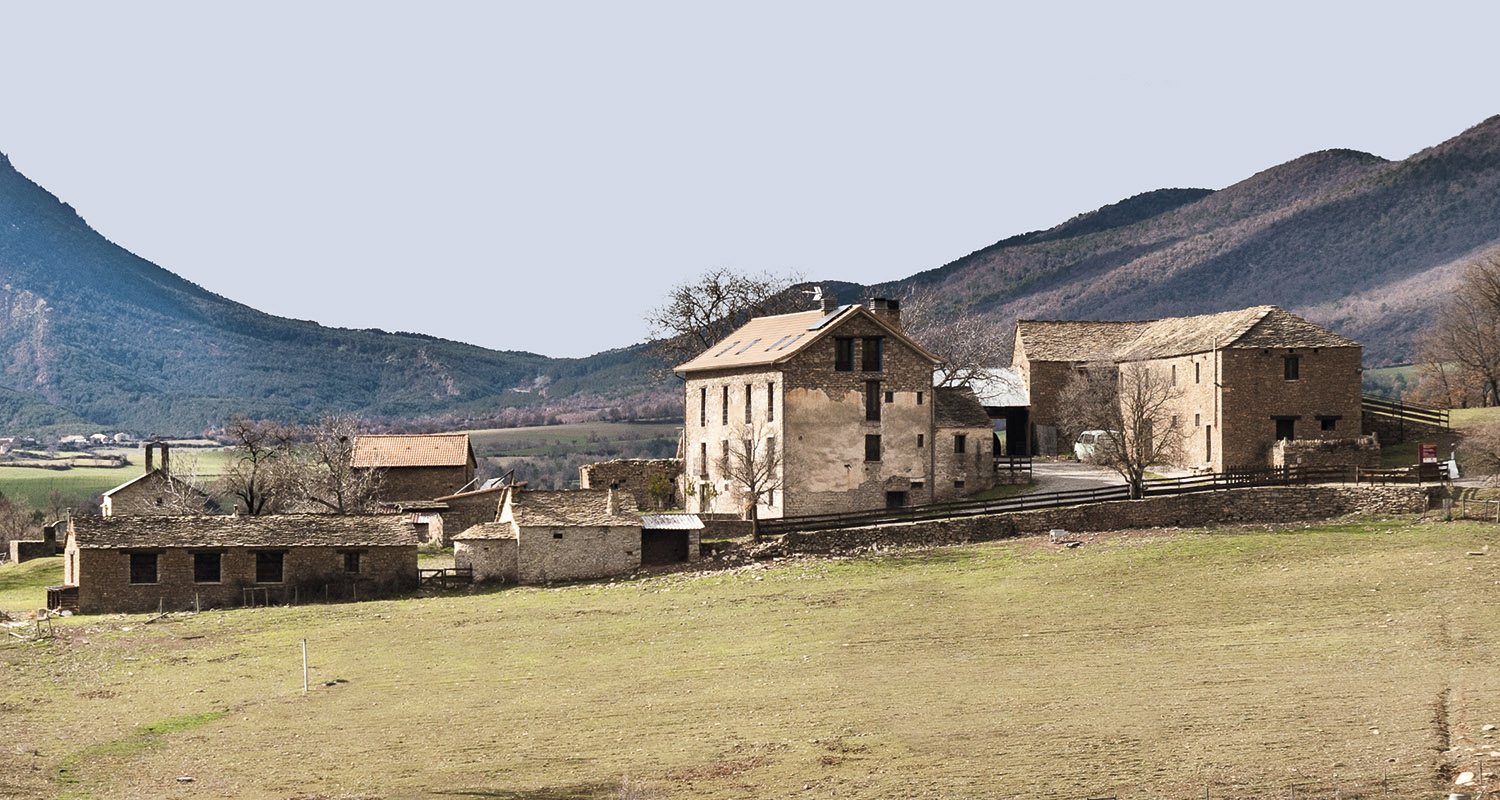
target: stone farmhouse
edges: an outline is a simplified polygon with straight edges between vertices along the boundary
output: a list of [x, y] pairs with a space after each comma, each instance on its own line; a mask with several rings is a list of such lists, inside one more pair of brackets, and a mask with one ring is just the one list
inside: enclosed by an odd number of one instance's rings
[[1057, 438], [1059, 395], [1075, 371], [1088, 365], [1139, 363], [1157, 372], [1181, 392], [1172, 413], [1187, 435], [1179, 466], [1221, 471], [1228, 467], [1270, 465], [1279, 440], [1327, 441], [1356, 439], [1361, 429], [1361, 348], [1358, 344], [1273, 305], [1191, 317], [1125, 322], [1018, 320], [1012, 361], [1028, 391], [1034, 452], [1051, 455], [1070, 446]]
[[934, 389], [933, 370], [941, 361], [903, 333], [898, 303], [877, 298], [864, 305], [836, 305], [825, 298], [821, 309], [753, 319], [695, 358], [674, 368], [685, 378], [685, 404], [683, 496], [701, 513], [744, 514], [749, 510], [746, 490], [725, 470], [732, 448], [776, 455], [784, 489], [764, 496], [755, 513], [761, 518], [925, 504], [989, 488], [994, 481], [991, 423], [967, 389]]
[[251, 517], [215, 516], [154, 516], [74, 517], [68, 522], [64, 554], [64, 585], [49, 590], [49, 607], [73, 607], [84, 613], [127, 612], [234, 606], [250, 603], [289, 603], [299, 599], [362, 598], [414, 589], [417, 581], [417, 541], [413, 526], [398, 516], [343, 516], [307, 514]]
[[531, 490], [505, 486], [496, 520], [478, 524], [454, 537], [456, 567], [472, 569], [474, 580], [528, 583], [599, 578], [631, 572], [642, 565], [642, 518], [630, 493], [614, 490]]
[[381, 471], [379, 494], [381, 501], [396, 504], [406, 501], [424, 501], [461, 491], [474, 481], [477, 462], [467, 434], [459, 433], [414, 435], [368, 435], [355, 437], [351, 465], [356, 469]]
[[[142, 475], [103, 493], [101, 512], [102, 516], [176, 515], [206, 513], [216, 508], [206, 493], [170, 473], [169, 448], [166, 442], [150, 442], [145, 447], [145, 470]], [[154, 465], [154, 451], [159, 448], [160, 467]]]

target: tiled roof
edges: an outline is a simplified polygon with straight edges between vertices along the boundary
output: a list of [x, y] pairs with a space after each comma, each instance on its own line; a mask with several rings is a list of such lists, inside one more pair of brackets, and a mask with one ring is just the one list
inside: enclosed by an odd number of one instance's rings
[[368, 435], [355, 437], [351, 462], [354, 467], [367, 468], [464, 466], [473, 458], [468, 434], [460, 433], [413, 435]]
[[509, 507], [513, 519], [523, 526], [639, 526], [641, 518], [633, 497], [629, 492], [615, 490], [615, 514], [607, 512], [609, 489], [574, 490], [523, 490], [513, 491], [502, 509]]
[[418, 544], [414, 527], [399, 515], [351, 516], [292, 514], [249, 517], [219, 516], [181, 516], [73, 517], [71, 525], [79, 547], [85, 549], [106, 549], [196, 547], [389, 546]]
[[1100, 359], [1127, 361], [1185, 355], [1219, 349], [1354, 347], [1356, 343], [1275, 306], [1268, 305], [1198, 316], [1142, 321], [1112, 322], [1082, 321], [1018, 321], [1017, 330], [1028, 358], [1033, 361], [1086, 361]]
[[987, 413], [976, 397], [973, 391], [967, 387], [934, 387], [933, 394], [935, 425], [939, 428], [950, 428], [991, 427], [991, 422]]
[[847, 320], [861, 315], [875, 322], [937, 364], [942, 362], [904, 334], [861, 305], [848, 305], [827, 316], [821, 311], [810, 311], [754, 318], [694, 358], [674, 368], [678, 372], [691, 372], [704, 370], [775, 364], [784, 361], [810, 345]]

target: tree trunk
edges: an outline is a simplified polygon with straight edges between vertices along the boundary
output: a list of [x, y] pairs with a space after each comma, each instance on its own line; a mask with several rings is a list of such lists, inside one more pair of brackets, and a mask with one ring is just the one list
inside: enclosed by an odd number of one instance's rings
[[751, 535], [753, 543], [760, 543], [761, 539], [758, 520], [758, 509], [757, 504], [752, 502], [749, 511], [749, 520], [751, 523]]

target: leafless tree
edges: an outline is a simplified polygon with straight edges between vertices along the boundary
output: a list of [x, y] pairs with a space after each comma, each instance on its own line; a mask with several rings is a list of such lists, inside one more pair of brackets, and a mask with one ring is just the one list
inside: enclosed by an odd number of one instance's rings
[[718, 461], [719, 472], [729, 482], [735, 493], [735, 497], [743, 504], [746, 517], [750, 521], [753, 541], [760, 541], [758, 506], [771, 503], [775, 493], [783, 488], [783, 467], [781, 450], [775, 438], [764, 434], [764, 430], [759, 426], [747, 427], [744, 439], [731, 442], [726, 453]]
[[1184, 431], [1171, 412], [1181, 395], [1167, 375], [1142, 363], [1113, 364], [1106, 362], [1092, 362], [1071, 377], [1060, 395], [1059, 405], [1063, 410], [1063, 426], [1073, 437], [1085, 430], [1102, 430], [1108, 432], [1096, 445], [1091, 461], [1114, 470], [1127, 481], [1133, 498], [1142, 497], [1146, 470], [1152, 463], [1176, 457], [1184, 442]]
[[[1440, 383], [1442, 392], [1452, 405], [1465, 405], [1465, 402], [1452, 403], [1455, 394], [1461, 395], [1461, 401], [1472, 399], [1484, 406], [1500, 405], [1500, 255], [1491, 255], [1472, 263], [1466, 268], [1452, 297], [1439, 313], [1435, 322], [1423, 338], [1421, 349], [1424, 366], [1425, 389], [1435, 394], [1434, 385]], [[1466, 396], [1471, 387], [1478, 387], [1478, 397]]]
[[210, 499], [207, 484], [200, 478], [200, 466], [197, 458], [188, 457], [175, 460], [171, 472], [163, 483], [163, 505], [177, 515], [203, 515], [209, 508]]
[[1500, 484], [1500, 423], [1488, 423], [1466, 431], [1458, 446], [1458, 454], [1462, 460], [1464, 471], [1469, 474], [1488, 476], [1490, 482]]
[[1012, 357], [1013, 331], [991, 320], [967, 312], [941, 297], [932, 288], [919, 286], [911, 289], [900, 299], [902, 325], [908, 335], [945, 362], [934, 373], [934, 385], [959, 386], [981, 377], [986, 369], [1010, 365]]
[[223, 493], [237, 498], [237, 505], [245, 514], [253, 516], [277, 513], [295, 497], [295, 482], [292, 477], [291, 448], [296, 431], [276, 422], [249, 420], [236, 415], [225, 428], [231, 443], [232, 460], [220, 482]]
[[646, 314], [651, 336], [658, 341], [655, 352], [669, 367], [687, 361], [707, 349], [753, 317], [796, 311], [800, 296], [788, 292], [801, 278], [795, 275], [777, 275], [770, 273], [745, 274], [726, 268], [708, 270], [694, 280], [676, 285], [668, 291], [666, 301]]
[[355, 416], [344, 414], [325, 415], [317, 425], [301, 429], [299, 438], [304, 442], [295, 452], [293, 475], [296, 480], [296, 493], [303, 503], [325, 511], [340, 514], [370, 513], [377, 502], [382, 473], [378, 470], [353, 468], [352, 461], [354, 439], [362, 430], [362, 421]]
[[9, 541], [29, 539], [38, 528], [40, 521], [37, 514], [31, 510], [24, 499], [18, 497], [13, 499], [0, 493], [0, 552], [8, 551]]

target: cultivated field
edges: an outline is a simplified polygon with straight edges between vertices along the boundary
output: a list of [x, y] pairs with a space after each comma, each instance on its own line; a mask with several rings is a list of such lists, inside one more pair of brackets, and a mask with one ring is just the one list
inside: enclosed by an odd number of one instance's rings
[[[31, 508], [47, 508], [49, 494], [55, 489], [65, 498], [86, 500], [139, 476], [144, 472], [144, 456], [140, 448], [109, 448], [96, 451], [102, 455], [124, 454], [133, 462], [123, 467], [76, 467], [64, 470], [0, 466], [0, 492], [6, 496], [24, 498]], [[222, 474], [230, 457], [230, 451], [220, 448], [182, 448], [171, 450], [171, 464], [173, 472], [180, 475], [195, 474], [200, 481], [211, 482]]]
[[[50, 643], [0, 644], [1, 795], [111, 798], [610, 798], [628, 781], [636, 798], [991, 798], [1198, 798], [1300, 797], [1433, 797], [1499, 742], [1481, 728], [1500, 721], [1500, 554], [1492, 524], [1366, 520], [1321, 527], [1131, 534], [1092, 539], [1075, 551], [1026, 540], [841, 561], [794, 561], [732, 571], [329, 606], [204, 612], [145, 624], [147, 616], [72, 618]], [[57, 577], [29, 563], [0, 572], [35, 587]], [[299, 640], [308, 642], [313, 690], [302, 695]], [[26, 597], [0, 581], [0, 603]]]

